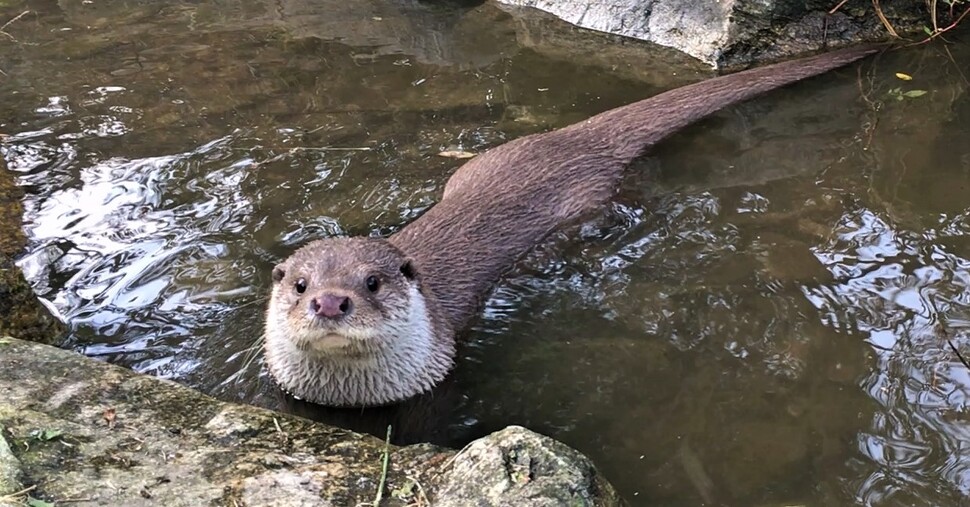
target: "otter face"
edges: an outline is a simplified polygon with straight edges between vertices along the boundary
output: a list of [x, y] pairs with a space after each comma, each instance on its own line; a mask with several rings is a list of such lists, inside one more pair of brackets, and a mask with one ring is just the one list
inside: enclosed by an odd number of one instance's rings
[[380, 350], [389, 336], [400, 321], [408, 319], [411, 308], [411, 288], [417, 285], [411, 261], [385, 241], [365, 238], [345, 239], [341, 238], [313, 242], [296, 251], [291, 257], [274, 268], [272, 303], [280, 318], [285, 314], [287, 337], [298, 348], [310, 355], [331, 355], [363, 358]]
[[295, 397], [317, 403], [342, 406], [378, 405], [402, 400], [430, 389], [448, 373], [453, 361], [454, 349], [452, 340], [436, 338], [428, 305], [411, 261], [398, 249], [383, 239], [365, 238], [336, 238], [312, 242], [298, 250], [272, 271], [273, 285], [266, 318], [264, 350], [269, 371], [282, 387]]

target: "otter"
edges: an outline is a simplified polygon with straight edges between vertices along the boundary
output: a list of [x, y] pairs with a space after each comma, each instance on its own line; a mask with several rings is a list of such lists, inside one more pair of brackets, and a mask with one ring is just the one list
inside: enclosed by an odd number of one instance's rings
[[718, 110], [776, 88], [843, 66], [880, 50], [873, 45], [835, 51], [722, 76], [674, 89], [632, 104], [613, 109], [562, 129], [523, 137], [491, 149], [462, 165], [446, 182], [441, 200], [417, 219], [387, 238], [330, 238], [310, 242], [274, 268], [265, 328], [264, 357], [271, 375], [285, 391], [302, 400], [332, 406], [371, 406], [395, 403], [432, 389], [455, 365], [456, 336], [477, 313], [494, 284], [520, 258], [559, 227], [577, 221], [605, 204], [619, 187], [624, 168], [665, 137]]

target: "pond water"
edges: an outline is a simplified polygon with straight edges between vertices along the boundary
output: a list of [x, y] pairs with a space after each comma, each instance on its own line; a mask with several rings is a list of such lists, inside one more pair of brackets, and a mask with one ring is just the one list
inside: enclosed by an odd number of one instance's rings
[[633, 505], [961, 505], [970, 499], [970, 374], [953, 349], [970, 358], [970, 107], [968, 92], [969, 45], [923, 45], [884, 55], [730, 109], [675, 136], [636, 164], [604, 216], [562, 233], [523, 260], [499, 285], [464, 342], [455, 373], [436, 392], [398, 407], [345, 411], [324, 410], [285, 399], [267, 377], [257, 350], [272, 265], [313, 237], [393, 233], [433, 204], [459, 161], [436, 155], [454, 149], [477, 152], [522, 135], [566, 125], [600, 111], [710, 76], [706, 69], [670, 51], [576, 29], [544, 16], [468, 2], [289, 0], [25, 2], [0, 0], [0, 25], [29, 10], [0, 33], [0, 151], [23, 189], [29, 249], [19, 262], [34, 287], [70, 324], [69, 346], [85, 354], [198, 388], [220, 398], [277, 408], [376, 433], [391, 422], [399, 442], [430, 441], [457, 447], [508, 424], [523, 425], [561, 440], [588, 454]]

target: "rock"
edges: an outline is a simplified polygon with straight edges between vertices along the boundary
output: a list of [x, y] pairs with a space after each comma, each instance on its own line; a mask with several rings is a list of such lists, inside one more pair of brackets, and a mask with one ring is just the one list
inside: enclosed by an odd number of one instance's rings
[[350, 506], [373, 502], [382, 479], [385, 452], [388, 460], [381, 505], [404, 505], [426, 499], [434, 505], [620, 505], [612, 486], [600, 476], [588, 459], [563, 444], [515, 426], [474, 442], [460, 453], [424, 444], [404, 447], [389, 446], [379, 439], [250, 406], [221, 402], [176, 384], [45, 345], [7, 337], [0, 339], [0, 425], [9, 447], [0, 444], [0, 486], [7, 490], [19, 488], [19, 476], [33, 497], [56, 503], [70, 499], [72, 505], [193, 505], [319, 505]]
[[0, 150], [0, 254], [13, 255], [20, 252], [26, 242], [21, 226], [22, 209], [21, 200], [23, 192], [16, 184], [12, 175], [8, 170], [6, 160]]
[[512, 426], [471, 443], [458, 454], [449, 470], [444, 473], [435, 500], [435, 505], [444, 507], [451, 506], [491, 505], [514, 506], [594, 506], [619, 504], [619, 500], [609, 484], [599, 476], [591, 462], [585, 457], [561, 443], [518, 426]]
[[52, 315], [50, 311], [38, 301], [31, 288], [20, 271], [10, 258], [0, 253], [0, 335], [11, 334], [19, 336], [25, 339], [49, 343], [57, 343], [61, 338], [65, 330], [64, 324]]
[[[872, 6], [865, 7], [843, 6], [831, 14], [827, 13], [838, 2], [816, 4], [786, 0], [722, 0], [715, 2], [699, 2], [688, 0], [498, 0], [507, 5], [540, 9], [582, 27], [640, 39], [675, 48], [716, 67], [733, 67], [760, 61], [785, 57], [834, 45], [844, 45], [865, 40], [881, 40], [888, 37], [888, 32], [876, 15]], [[882, 5], [882, 11], [899, 32], [920, 30], [928, 17], [923, 4], [919, 2], [886, 1]]]
[[9, 505], [16, 505], [14, 498], [16, 493], [22, 490], [22, 486], [20, 480], [20, 463], [14, 455], [7, 441], [4, 437], [4, 428], [0, 424], [0, 507], [5, 507]]
[[53, 343], [59, 340], [65, 330], [63, 323], [52, 315], [38, 300], [18, 267], [14, 264], [13, 259], [23, 248], [25, 240], [21, 226], [21, 218], [22, 210], [20, 202], [23, 193], [16, 185], [3, 157], [0, 152], [0, 335], [11, 334], [27, 339]]

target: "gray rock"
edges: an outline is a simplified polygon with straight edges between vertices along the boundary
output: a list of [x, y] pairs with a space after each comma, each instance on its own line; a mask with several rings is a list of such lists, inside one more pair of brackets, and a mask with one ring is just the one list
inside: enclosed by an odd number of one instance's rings
[[0, 507], [4, 507], [17, 504], [15, 500], [16, 493], [22, 490], [22, 485], [20, 481], [20, 464], [16, 457], [13, 453], [7, 441], [4, 437], [4, 428], [0, 424]]
[[668, 2], [647, 0], [498, 0], [509, 5], [531, 7], [548, 12], [578, 26], [591, 29], [649, 41], [665, 46], [676, 48], [706, 62], [713, 63], [717, 60], [717, 49], [723, 47], [728, 41], [730, 24], [727, 20], [735, 1], [729, 0], [714, 2]]
[[561, 443], [518, 426], [512, 426], [476, 441], [464, 448], [456, 457], [453, 464], [442, 476], [442, 484], [437, 493], [434, 504], [442, 507], [475, 505], [482, 506], [597, 506], [618, 504], [619, 500], [608, 483], [601, 477], [587, 458]]
[[[722, 0], [711, 2], [698, 2], [691, 0], [497, 0], [511, 6], [535, 8], [552, 14], [578, 26], [644, 40], [677, 49], [716, 67], [732, 67], [770, 59], [776, 59], [833, 45], [838, 46], [866, 40], [883, 40], [888, 34], [871, 7], [843, 6], [832, 14], [827, 13], [837, 2], [819, 4], [784, 0]], [[928, 17], [922, 2], [882, 2], [882, 11], [899, 32], [918, 30]]]
[[384, 476], [383, 505], [405, 505], [429, 501], [435, 505], [618, 505], [620, 501], [610, 485], [581, 454], [551, 439], [515, 426], [474, 442], [461, 452], [427, 445], [395, 447], [375, 438], [254, 407], [221, 402], [171, 382], [150, 377], [49, 346], [6, 337], [0, 339], [0, 425], [5, 441], [0, 439], [0, 495], [24, 485], [36, 487], [29, 494], [53, 503], [70, 500], [72, 506], [141, 505], [192, 506], [200, 505], [347, 506], [372, 503]]

